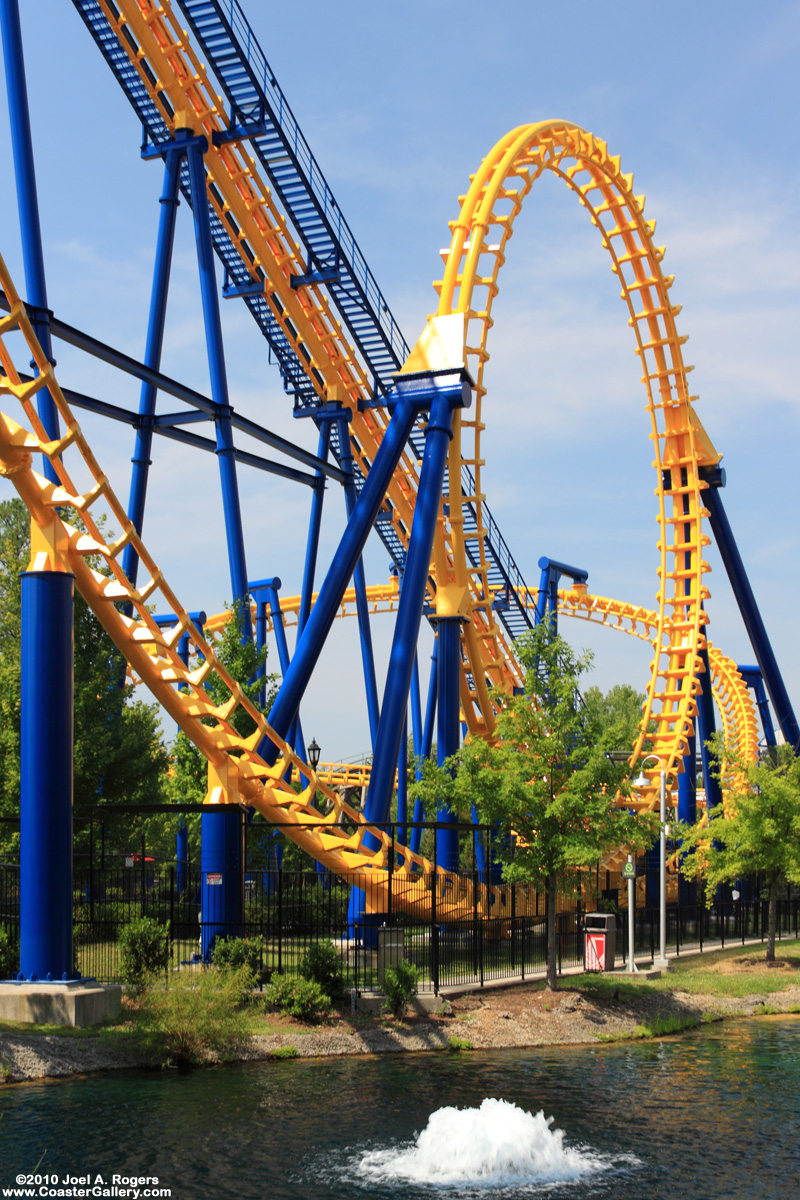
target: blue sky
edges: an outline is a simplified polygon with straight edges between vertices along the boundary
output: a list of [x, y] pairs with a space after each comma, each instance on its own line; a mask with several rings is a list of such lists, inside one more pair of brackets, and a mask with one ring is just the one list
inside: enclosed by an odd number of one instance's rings
[[[512, 126], [549, 117], [568, 118], [604, 138], [645, 193], [674, 284], [699, 413], [728, 468], [725, 504], [796, 707], [800, 704], [800, 653], [793, 620], [798, 584], [798, 427], [800, 423], [800, 253], [797, 139], [800, 3], [641, 3], [630, 17], [590, 3], [422, 2], [276, 5], [249, 1], [245, 10], [294, 112], [408, 340], [413, 343], [435, 301], [432, 287], [460, 194], [486, 151]], [[652, 606], [656, 592], [656, 513], [648, 425], [633, 338], [600, 240], [571, 196], [552, 179], [536, 184], [517, 226], [503, 273], [489, 349], [485, 485], [490, 506], [527, 580], [535, 584], [542, 553], [588, 569], [591, 590]], [[141, 358], [143, 351], [161, 173], [158, 164], [140, 162], [137, 122], [69, 0], [30, 0], [22, 6], [50, 305], [61, 318]], [[187, 607], [216, 611], [230, 598], [215, 462], [162, 440], [157, 444], [144, 536]], [[250, 577], [280, 574], [286, 593], [299, 590], [309, 498], [306, 491], [242, 469]], [[305, 728], [332, 758], [369, 750], [355, 630], [339, 622], [303, 711]], [[243, 307], [223, 305], [230, 386], [235, 407], [311, 447], [316, 441], [312, 426], [294, 420], [263, 342]], [[204, 391], [208, 388], [190, 216], [181, 210], [163, 369]], [[596, 650], [595, 683], [646, 685], [650, 649], [617, 635], [564, 624], [565, 635]], [[61, 345], [57, 347], [61, 383], [135, 408], [138, 388]], [[724, 573], [711, 547], [711, 639], [739, 661], [752, 661]], [[82, 423], [120, 495], [127, 497], [132, 434], [87, 417]], [[0, 138], [6, 185], [0, 194], [0, 249], [22, 289], [23, 278], [4, 102]], [[328, 562], [342, 528], [343, 497], [329, 490], [321, 562]], [[378, 541], [367, 553], [368, 579], [386, 579], [388, 560]], [[376, 622], [381, 688], [391, 623]]]

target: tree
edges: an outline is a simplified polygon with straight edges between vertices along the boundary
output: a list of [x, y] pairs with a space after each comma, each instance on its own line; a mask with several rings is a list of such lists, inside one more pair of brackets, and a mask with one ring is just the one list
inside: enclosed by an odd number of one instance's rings
[[507, 882], [529, 881], [547, 893], [547, 988], [557, 988], [556, 904], [559, 884], [571, 884], [576, 868], [593, 865], [606, 850], [621, 846], [634, 850], [652, 843], [657, 821], [652, 815], [636, 817], [617, 803], [618, 793], [626, 791], [626, 765], [613, 762], [605, 752], [619, 745], [620, 721], [604, 724], [586, 719], [577, 700], [577, 681], [592, 663], [590, 652], [577, 656], [563, 639], [553, 636], [544, 623], [516, 643], [517, 653], [526, 671], [524, 695], [500, 698], [497, 728], [498, 740], [493, 744], [477, 738], [468, 741], [443, 770], [426, 763], [423, 781], [411, 790], [430, 803], [436, 800], [475, 806], [482, 822], [500, 826], [496, 851], [503, 864], [503, 877]]
[[[100, 804], [159, 802], [169, 759], [161, 738], [158, 706], [133, 698], [133, 689], [125, 683], [125, 660], [82, 599], [76, 592], [74, 618], [74, 815], [77, 819], [76, 848], [85, 848], [89, 838], [80, 818], [88, 818], [90, 806]], [[30, 555], [30, 524], [27, 509], [19, 499], [0, 502], [0, 815], [14, 820], [19, 816], [21, 571], [26, 571]], [[0, 825], [1, 846], [5, 855], [19, 852], [19, 834], [9, 821]]]
[[[629, 754], [635, 742], [646, 696], [628, 684], [618, 684], [611, 687], [605, 694], [596, 686], [589, 687], [583, 692], [584, 710], [584, 720], [591, 722], [595, 731], [592, 736], [603, 740], [609, 750], [623, 751]], [[618, 743], [614, 746], [608, 745], [607, 736], [613, 732]]]
[[758, 762], [746, 762], [717, 736], [712, 742], [717, 762], [723, 764], [720, 773], [724, 779], [725, 801], [709, 812], [707, 823], [693, 826], [680, 822], [674, 834], [682, 843], [681, 873], [688, 877], [705, 879], [707, 904], [711, 905], [717, 886], [761, 872], [768, 886], [768, 935], [766, 960], [775, 961], [778, 889], [785, 881], [800, 883], [800, 759], [790, 745], [770, 747]]
[[[230, 619], [226, 621], [214, 645], [215, 655], [234, 680], [240, 684], [245, 695], [258, 710], [268, 712], [276, 692], [276, 676], [264, 674], [267, 654], [266, 646], [258, 650], [251, 637], [244, 637], [244, 616], [240, 600], [230, 607]], [[180, 729], [170, 750], [171, 768], [166, 784], [167, 798], [177, 804], [202, 803], [206, 794], [208, 771], [206, 758]], [[203, 685], [215, 706], [223, 706], [230, 698], [230, 692], [216, 673], [212, 672]], [[238, 707], [230, 719], [238, 734], [247, 738], [255, 729], [255, 723], [242, 707]], [[193, 814], [185, 820], [191, 837], [199, 840], [200, 814]], [[265, 688], [265, 700], [263, 707], [259, 697]], [[207, 718], [204, 723], [214, 725], [213, 719]]]

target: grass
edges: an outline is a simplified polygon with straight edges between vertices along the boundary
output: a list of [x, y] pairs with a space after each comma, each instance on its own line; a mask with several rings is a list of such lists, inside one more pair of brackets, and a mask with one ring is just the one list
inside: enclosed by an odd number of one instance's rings
[[298, 1051], [296, 1047], [287, 1044], [286, 1046], [278, 1047], [271, 1051], [269, 1057], [272, 1059], [282, 1060], [283, 1059], [293, 1059], [298, 1057]]
[[449, 1049], [453, 1052], [459, 1052], [470, 1051], [474, 1048], [472, 1044], [468, 1039], [458, 1036], [452, 1036], [448, 1038]]
[[720, 968], [741, 958], [757, 959], [763, 955], [760, 947], [737, 946], [707, 953], [671, 959], [671, 971], [658, 979], [636, 982], [618, 975], [588, 974], [567, 977], [562, 980], [562, 986], [574, 987], [585, 992], [610, 999], [623, 1000], [648, 992], [683, 991], [692, 994], [706, 994], [736, 998], [782, 991], [800, 984], [800, 940], [791, 939], [776, 944], [776, 957], [793, 961], [796, 970], [786, 971], [765, 966], [741, 970], [725, 971]]
[[634, 1037], [645, 1038], [659, 1038], [683, 1032], [688, 1029], [695, 1028], [701, 1023], [695, 1016], [685, 1016], [657, 1015], [637, 1026], [634, 1032]]

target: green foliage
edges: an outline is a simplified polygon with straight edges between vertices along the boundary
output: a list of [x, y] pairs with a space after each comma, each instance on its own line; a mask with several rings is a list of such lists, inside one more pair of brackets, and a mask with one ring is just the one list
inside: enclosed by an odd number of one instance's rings
[[312, 944], [302, 958], [299, 965], [299, 973], [305, 979], [318, 984], [324, 993], [335, 1004], [339, 1003], [345, 998], [346, 990], [341, 960], [332, 942], [328, 940]]
[[636, 739], [646, 696], [627, 684], [616, 684], [604, 694], [594, 685], [583, 691], [583, 719], [591, 731], [589, 735], [595, 743], [610, 751], [615, 750], [630, 753]]
[[170, 957], [169, 931], [167, 926], [150, 917], [140, 917], [123, 927], [120, 932], [119, 941], [121, 956], [120, 974], [123, 981], [129, 990], [135, 994], [143, 990], [152, 976], [167, 969]]
[[474, 1048], [472, 1042], [465, 1038], [455, 1035], [448, 1038], [449, 1051], [456, 1052], [470, 1051]]
[[311, 1021], [330, 1012], [331, 1002], [318, 983], [305, 979], [298, 979], [284, 975], [277, 975], [265, 990], [264, 995], [267, 1006], [278, 1010], [301, 1021]]
[[682, 842], [681, 872], [688, 878], [704, 877], [706, 884], [706, 900], [711, 905], [716, 887], [760, 872], [768, 883], [769, 907], [769, 934], [766, 960], [774, 960], [775, 926], [778, 887], [785, 881], [800, 883], [800, 760], [790, 745], [774, 746], [756, 763], [746, 762], [718, 736], [710, 743], [726, 792], [726, 801], [709, 812], [708, 826], [677, 824], [673, 834]]
[[0, 927], [0, 980], [7, 980], [19, 970], [19, 942], [13, 938], [10, 932]]
[[417, 993], [417, 987], [420, 975], [418, 968], [408, 960], [404, 958], [392, 966], [387, 966], [384, 972], [383, 989], [387, 997], [387, 1007], [394, 1017], [398, 1018], [403, 1016], [410, 1001]]
[[293, 1059], [298, 1057], [298, 1051], [296, 1047], [289, 1045], [277, 1047], [268, 1054], [271, 1059]]
[[492, 745], [479, 738], [472, 739], [441, 769], [426, 762], [422, 781], [409, 789], [410, 795], [424, 799], [427, 811], [433, 811], [438, 803], [467, 812], [473, 805], [484, 823], [498, 826], [501, 833], [494, 850], [504, 865], [504, 880], [529, 882], [550, 895], [548, 934], [548, 986], [556, 987], [555, 905], [557, 884], [573, 886], [576, 868], [592, 866], [606, 850], [621, 846], [634, 850], [652, 844], [658, 824], [653, 816], [634, 817], [616, 803], [617, 794], [628, 791], [627, 764], [614, 763], [605, 753], [618, 738], [617, 726], [584, 714], [577, 700], [579, 678], [592, 664], [590, 653], [578, 655], [543, 623], [517, 642], [518, 657], [527, 671], [523, 695], [501, 698], [497, 722], [498, 742]]
[[204, 970], [184, 970], [151, 983], [145, 992], [140, 1005], [140, 1026], [155, 1044], [163, 1061], [185, 1068], [203, 1061], [209, 1056], [230, 1058], [249, 1035], [247, 1011], [241, 1005], [241, 997], [246, 988], [248, 976], [247, 967], [222, 971], [214, 967]]
[[245, 969], [248, 981], [248, 990], [252, 989], [261, 978], [262, 942], [261, 937], [241, 938], [218, 938], [215, 943], [212, 956], [213, 964], [220, 969], [238, 971]]
[[686, 1030], [695, 1028], [700, 1024], [700, 1020], [694, 1015], [665, 1015], [655, 1014], [646, 1021], [635, 1028], [634, 1036], [641, 1038], [659, 1038], [682, 1032]]

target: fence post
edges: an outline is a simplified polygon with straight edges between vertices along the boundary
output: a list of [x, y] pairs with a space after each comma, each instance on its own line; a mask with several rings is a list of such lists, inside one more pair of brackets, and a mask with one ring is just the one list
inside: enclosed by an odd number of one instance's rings
[[89, 904], [90, 922], [94, 922], [94, 895], [95, 891], [94, 882], [94, 824], [93, 813], [90, 816], [90, 852], [89, 875], [89, 883], [90, 891]]
[[170, 865], [170, 912], [169, 925], [170, 941], [174, 941], [174, 902], [175, 888], [174, 867]]
[[140, 885], [141, 889], [141, 915], [145, 916], [146, 900], [145, 884], [146, 878], [145, 855], [146, 854], [145, 837], [143, 832], [141, 839], [141, 869], [140, 873], [141, 881]]
[[396, 828], [393, 822], [390, 826], [390, 834], [391, 838], [389, 850], [389, 864], [388, 897], [387, 926], [391, 927], [393, 923], [393, 876], [395, 868], [395, 838]]
[[517, 885], [512, 883], [511, 888], [511, 967], [512, 973], [516, 971], [516, 895]]
[[431, 931], [430, 935], [431, 957], [431, 974], [434, 991], [434, 995], [438, 997], [439, 984], [438, 939], [438, 929], [436, 916], [437, 904], [438, 870], [438, 839], [434, 835], [434, 869], [432, 881], [431, 904]]
[[478, 944], [479, 928], [478, 905], [478, 882], [477, 859], [475, 851], [475, 839], [476, 835], [473, 831], [473, 929], [472, 934], [473, 956], [473, 975], [477, 977], [479, 970]]
[[282, 937], [283, 915], [283, 866], [282, 861], [278, 861], [277, 866], [278, 915], [277, 928], [278, 961], [277, 968], [278, 973], [282, 975]]

